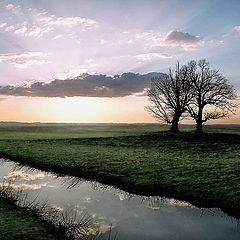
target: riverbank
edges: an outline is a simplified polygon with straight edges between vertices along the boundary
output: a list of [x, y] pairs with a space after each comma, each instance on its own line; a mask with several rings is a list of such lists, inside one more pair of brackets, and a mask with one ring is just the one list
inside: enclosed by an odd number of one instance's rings
[[[220, 207], [226, 212], [236, 217], [240, 217], [240, 194], [239, 190], [240, 182], [240, 136], [236, 134], [208, 133], [200, 138], [190, 131], [179, 135], [174, 135], [164, 131], [152, 133], [148, 130], [143, 133], [129, 132], [134, 136], [123, 136], [128, 133], [125, 127], [124, 134], [117, 128], [111, 130], [114, 137], [99, 137], [102, 131], [102, 136], [105, 132], [103, 127], [96, 137], [87, 138], [83, 128], [84, 135], [78, 137], [76, 128], [70, 130], [67, 138], [67, 130], [63, 137], [59, 134], [58, 138], [51, 137], [44, 127], [41, 133], [45, 131], [48, 137], [37, 137], [37, 134], [21, 134], [25, 137], [12, 139], [5, 136], [0, 141], [0, 155], [37, 168], [64, 174], [71, 174], [88, 179], [94, 179], [100, 182], [112, 185], [133, 193], [146, 194], [151, 194], [177, 198], [181, 200], [186, 200], [198, 206], [213, 207]], [[225, 132], [233, 132], [232, 128], [225, 128]], [[214, 127], [210, 127], [210, 131], [214, 131]], [[215, 131], [222, 132], [219, 128]]]
[[16, 206], [7, 200], [0, 199], [0, 240], [9, 240], [18, 239], [25, 240], [23, 239], [30, 240], [67, 240], [63, 231], [50, 226], [48, 222], [41, 220], [34, 212], [26, 210]]

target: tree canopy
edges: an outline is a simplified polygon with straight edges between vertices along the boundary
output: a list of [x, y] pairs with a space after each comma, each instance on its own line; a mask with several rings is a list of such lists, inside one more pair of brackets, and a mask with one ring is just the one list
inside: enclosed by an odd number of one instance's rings
[[169, 73], [165, 75], [165, 76], [161, 78], [157, 77], [152, 79], [151, 87], [148, 91], [148, 94], [151, 105], [147, 106], [147, 110], [152, 113], [152, 115], [160, 121], [165, 122], [172, 125], [170, 130], [173, 132], [178, 132], [178, 124], [181, 119], [183, 113], [187, 111], [187, 107], [193, 96], [191, 89], [191, 83], [188, 77], [189, 73], [189, 69], [185, 66], [180, 67], [178, 62], [176, 66], [175, 70], [169, 69]]
[[230, 85], [228, 80], [215, 69], [210, 69], [210, 64], [204, 59], [198, 61], [192, 60], [187, 64], [180, 67], [179, 63], [177, 63], [175, 70], [169, 69], [169, 73], [162, 78], [158, 77], [152, 79], [151, 87], [148, 91], [148, 94], [151, 105], [146, 107], [149, 112], [159, 121], [171, 124], [171, 128], [170, 131], [174, 132], [178, 132], [178, 125], [180, 120], [187, 116], [189, 116], [195, 120], [197, 125], [197, 132], [202, 134], [202, 124], [211, 119], [217, 119], [227, 117], [234, 113], [236, 105], [232, 102], [236, 97], [235, 91], [232, 85]]

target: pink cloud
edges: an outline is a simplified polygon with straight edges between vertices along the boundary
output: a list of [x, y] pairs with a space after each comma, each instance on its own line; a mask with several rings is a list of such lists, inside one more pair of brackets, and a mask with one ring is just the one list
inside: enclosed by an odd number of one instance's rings
[[69, 26], [73, 26], [80, 25], [86, 27], [87, 29], [98, 26], [98, 22], [92, 19], [79, 17], [60, 17], [53, 15], [49, 15], [48, 12], [40, 12], [36, 15], [40, 17], [39, 20], [45, 24], [52, 25], [50, 26], [58, 25]]
[[135, 56], [136, 59], [140, 61], [149, 61], [155, 59], [161, 58], [163, 59], [167, 59], [172, 58], [172, 56], [168, 54], [162, 53], [148, 53], [144, 54], [139, 54]]
[[15, 14], [20, 14], [21, 12], [21, 8], [18, 6], [11, 4], [7, 4], [5, 7], [7, 10], [13, 12]]
[[33, 65], [41, 65], [49, 63], [52, 63], [49, 61], [47, 61], [43, 59], [39, 60], [35, 59], [28, 59], [26, 60], [14, 60], [12, 61], [13, 65], [17, 67], [18, 68], [25, 68], [29, 67]]
[[26, 26], [22, 26], [22, 27], [14, 31], [15, 34], [25, 34], [23, 33], [27, 32], [27, 30], [28, 30]]
[[50, 21], [50, 24], [53, 25], [74, 25], [81, 24], [86, 26], [90, 26], [89, 27], [94, 25], [94, 27], [97, 23], [97, 22], [91, 19], [89, 19], [78, 17], [59, 17], [54, 20]]
[[63, 36], [62, 34], [61, 34], [60, 34], [56, 35], [56, 36], [51, 39], [54, 40], [64, 37]]
[[[38, 11], [37, 16], [45, 15], [49, 13], [46, 11], [41, 11], [43, 12], [39, 12]], [[32, 9], [29, 10], [32, 11]]]
[[26, 33], [26, 36], [41, 37], [46, 33], [48, 33], [54, 30], [55, 29], [51, 27], [43, 28], [42, 28], [38, 26], [32, 26], [29, 31], [29, 32]]
[[10, 60], [15, 59], [26, 58], [39, 57], [43, 57], [48, 55], [41, 52], [21, 52], [19, 53], [12, 53], [4, 54], [0, 54], [0, 62], [4, 61], [5, 60]]
[[8, 10], [11, 10], [15, 8], [16, 7], [12, 4], [8, 4], [4, 7]]
[[51, 62], [44, 59], [49, 55], [41, 52], [22, 52], [20, 53], [14, 53], [4, 54], [0, 54], [0, 62], [6, 61], [18, 68], [25, 68], [29, 67], [33, 65], [41, 65], [46, 64]]
[[15, 26], [11, 25], [12, 26], [9, 26], [5, 28], [5, 32], [9, 32], [15, 30]]
[[8, 25], [6, 24], [8, 23], [0, 23], [0, 28], [2, 28]]

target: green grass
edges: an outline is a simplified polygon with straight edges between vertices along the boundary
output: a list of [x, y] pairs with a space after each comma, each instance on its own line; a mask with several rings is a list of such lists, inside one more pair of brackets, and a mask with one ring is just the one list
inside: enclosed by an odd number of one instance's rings
[[0, 125], [0, 139], [13, 139], [17, 140], [36, 139], [50, 139], [73, 138], [78, 138], [101, 137], [112, 137], [117, 136], [138, 135], [146, 132], [161, 131], [168, 129], [167, 125], [151, 124], [120, 124], [110, 125], [106, 124], [92, 125], [67, 125], [57, 124], [53, 125], [49, 124], [44, 124], [30, 125], [31, 124], [22, 126], [16, 125], [12, 125], [8, 126], [4, 125]]
[[195, 204], [202, 206], [220, 207], [227, 212], [240, 218], [240, 125], [233, 125], [205, 126], [206, 135], [199, 139], [193, 132], [193, 126], [181, 126], [184, 133], [177, 136], [164, 131], [168, 127], [156, 124], [142, 125], [82, 126], [48, 126], [0, 127], [0, 155], [41, 169], [93, 179], [122, 188], [131, 192], [145, 194], [158, 194], [188, 200]]
[[6, 200], [0, 199], [0, 239], [3, 240], [44, 240], [64, 240], [68, 239], [64, 236], [63, 232], [50, 226], [46, 221], [40, 220], [38, 216], [37, 216], [32, 212], [30, 212], [24, 209], [19, 208], [11, 204]]

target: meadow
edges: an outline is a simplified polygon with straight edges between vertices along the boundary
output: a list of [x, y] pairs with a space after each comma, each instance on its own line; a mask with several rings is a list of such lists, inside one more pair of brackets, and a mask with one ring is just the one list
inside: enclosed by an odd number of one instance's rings
[[195, 135], [193, 125], [180, 125], [181, 134], [177, 135], [168, 132], [168, 126], [157, 124], [100, 124], [96, 125], [36, 124], [5, 125], [3, 123], [0, 127], [0, 156], [31, 166], [44, 170], [73, 175], [115, 186], [132, 193], [170, 197], [174, 197], [180, 200], [186, 200], [200, 207], [218, 207], [233, 216], [240, 218], [240, 125], [209, 125], [204, 127], [205, 134], [201, 136]]
[[5, 126], [0, 126], [0, 154], [11, 159], [43, 169], [95, 179], [125, 188], [129, 187], [142, 191], [146, 189], [158, 189], [157, 185], [177, 191], [187, 191], [189, 195], [199, 193], [211, 192], [215, 195], [222, 192], [225, 197], [230, 194], [227, 190], [238, 183], [240, 145], [240, 125], [210, 125], [205, 127], [206, 134], [201, 138], [194, 135], [194, 127], [186, 125], [181, 126], [182, 135], [175, 135], [167, 132], [168, 125], [153, 124], [77, 125], [41, 125]]

